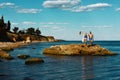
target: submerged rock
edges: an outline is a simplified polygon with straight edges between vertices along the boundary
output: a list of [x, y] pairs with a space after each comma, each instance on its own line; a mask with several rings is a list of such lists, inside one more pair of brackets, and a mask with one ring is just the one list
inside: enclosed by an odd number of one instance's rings
[[0, 77], [4, 76], [8, 76], [9, 75], [3, 74], [0, 73]]
[[22, 54], [18, 55], [18, 58], [21, 59], [26, 59], [30, 57], [29, 55], [25, 54]]
[[90, 45], [76, 44], [70, 44], [68, 45], [60, 45], [52, 46], [49, 48], [45, 48], [43, 52], [43, 54], [56, 55], [96, 55], [103, 56], [110, 55], [114, 55], [116, 54], [112, 52], [105, 48], [103, 48], [98, 45], [94, 45], [90, 46]]
[[25, 64], [29, 65], [28, 64], [40, 63], [43, 63], [44, 62], [43, 59], [39, 58], [30, 58], [26, 60], [25, 63]]
[[28, 77], [26, 77], [22, 80], [34, 80]]
[[1, 60], [0, 60], [1, 63], [3, 61]]

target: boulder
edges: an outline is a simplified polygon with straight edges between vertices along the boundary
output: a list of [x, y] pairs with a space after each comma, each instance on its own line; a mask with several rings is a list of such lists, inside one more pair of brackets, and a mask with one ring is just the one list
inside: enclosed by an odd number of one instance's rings
[[4, 51], [0, 51], [0, 58], [7, 59], [5, 60], [10, 60], [14, 59], [10, 54]]
[[52, 46], [49, 48], [45, 48], [43, 52], [43, 54], [54, 55], [96, 55], [103, 56], [110, 55], [114, 55], [116, 54], [112, 52], [105, 48], [103, 48], [98, 45], [90, 45], [76, 44], [70, 44], [68, 45], [60, 45]]
[[26, 65], [38, 63], [43, 63], [44, 62], [43, 59], [39, 58], [30, 58], [26, 60], [25, 63]]
[[26, 59], [30, 57], [29, 55], [25, 54], [21, 54], [17, 56], [19, 59]]
[[15, 50], [13, 48], [9, 47], [5, 48], [2, 48], [3, 51], [9, 52]]

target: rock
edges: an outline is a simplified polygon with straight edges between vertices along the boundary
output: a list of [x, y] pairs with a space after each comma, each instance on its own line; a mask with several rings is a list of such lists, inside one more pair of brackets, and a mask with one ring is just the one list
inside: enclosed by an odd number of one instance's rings
[[4, 51], [0, 51], [0, 58], [7, 59], [5, 60], [10, 60], [14, 59], [10, 54]]
[[14, 49], [9, 47], [7, 48], [2, 48], [3, 51], [7, 51], [7, 52], [15, 50]]
[[41, 42], [55, 42], [56, 41], [54, 37], [55, 36], [41, 36], [40, 39]]
[[28, 77], [26, 77], [22, 80], [34, 80]]
[[26, 43], [30, 43], [31, 41], [30, 37], [28, 35], [26, 38]]
[[49, 42], [55, 42], [55, 38], [52, 36], [47, 36]]
[[18, 55], [18, 58], [21, 59], [26, 59], [30, 57], [29, 55], [25, 54], [22, 54]]
[[3, 61], [1, 60], [0, 60], [1, 63]]
[[9, 76], [5, 74], [0, 74], [1, 78], [3, 76]]
[[43, 54], [56, 55], [97, 55], [101, 56], [110, 55], [114, 55], [116, 54], [112, 52], [107, 49], [103, 48], [98, 45], [94, 45], [90, 46], [91, 45], [86, 45], [86, 46], [82, 44], [70, 44], [68, 45], [61, 45], [51, 46], [50, 48], [46, 48], [44, 49]]
[[39, 58], [30, 58], [26, 60], [25, 63], [27, 65], [37, 63], [43, 63], [44, 62], [43, 59]]
[[33, 48], [31, 49], [35, 49], [37, 48]]

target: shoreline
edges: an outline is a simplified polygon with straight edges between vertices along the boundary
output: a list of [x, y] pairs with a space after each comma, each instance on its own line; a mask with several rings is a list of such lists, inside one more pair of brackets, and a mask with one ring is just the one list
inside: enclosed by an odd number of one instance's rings
[[20, 42], [0, 42], [0, 59], [4, 59], [9, 60], [15, 59], [10, 55], [12, 54], [9, 54], [9, 51], [11, 51], [15, 49], [16, 48], [17, 48], [28, 45], [32, 43], [37, 43], [41, 41], [34, 41], [30, 43], [25, 43], [22, 41]]

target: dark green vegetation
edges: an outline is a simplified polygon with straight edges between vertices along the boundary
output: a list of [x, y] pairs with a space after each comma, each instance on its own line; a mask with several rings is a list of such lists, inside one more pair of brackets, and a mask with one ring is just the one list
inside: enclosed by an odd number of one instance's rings
[[54, 37], [52, 36], [43, 36], [42, 37], [41, 32], [38, 27], [36, 30], [35, 28], [31, 27], [27, 29], [21, 30], [19, 30], [19, 27], [14, 27], [11, 32], [11, 21], [10, 23], [9, 19], [7, 23], [4, 22], [4, 17], [2, 16], [0, 20], [0, 42], [12, 42], [21, 41], [25, 41], [26, 39], [26, 37], [31, 37], [29, 38], [33, 41], [37, 41], [35, 40], [40, 41], [55, 41]]

